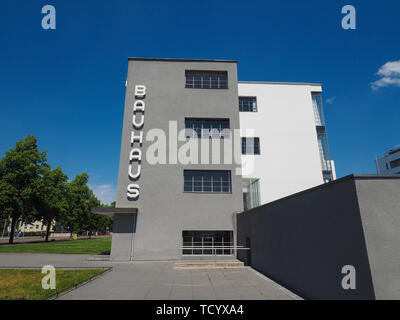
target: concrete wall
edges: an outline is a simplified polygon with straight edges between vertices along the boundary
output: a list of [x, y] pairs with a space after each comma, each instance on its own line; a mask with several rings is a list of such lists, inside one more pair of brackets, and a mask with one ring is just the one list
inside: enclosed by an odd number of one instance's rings
[[[317, 299], [400, 299], [400, 247], [400, 205], [398, 200], [400, 192], [400, 177], [391, 176], [387, 179], [376, 176], [349, 176], [324, 185], [310, 189], [291, 196], [242, 213], [238, 215], [238, 245], [246, 245], [250, 239], [251, 253], [251, 266], [306, 298]], [[341, 270], [344, 265], [353, 265], [356, 270], [356, 290], [343, 290], [341, 285], [342, 277]], [[241, 252], [238, 257], [245, 262], [248, 258], [245, 252]]]
[[[257, 97], [257, 112], [240, 112], [240, 125], [242, 130], [254, 129], [254, 136], [260, 138], [260, 155], [254, 155], [254, 171], [243, 174], [245, 178], [260, 178], [260, 203], [264, 204], [323, 183], [322, 171], [316, 131], [311, 92], [318, 92], [322, 90], [320, 85], [246, 82], [240, 82], [238, 86], [239, 90], [239, 96], [246, 96]], [[243, 155], [242, 162], [246, 163], [247, 159], [253, 156]], [[252, 136], [243, 131], [242, 136]]]
[[365, 237], [375, 293], [377, 299], [400, 299], [400, 177], [394, 178], [392, 176], [385, 179], [360, 179], [356, 180], [356, 186]]
[[111, 255], [110, 257], [112, 260], [121, 261], [131, 260], [132, 248], [133, 243], [134, 245], [134, 233], [136, 217], [136, 214], [114, 214], [114, 221], [112, 238]]
[[[177, 121], [178, 132], [185, 127], [185, 117], [230, 118], [230, 129], [239, 128], [239, 119], [237, 95], [237, 67], [235, 62], [215, 62], [130, 60], [129, 64], [123, 129], [122, 136], [117, 198], [116, 203], [117, 207], [137, 207], [138, 211], [134, 249], [134, 260], [175, 259], [181, 257], [179, 248], [182, 244], [182, 230], [234, 230], [233, 217], [235, 212], [243, 210], [241, 183], [241, 177], [235, 174], [236, 164], [212, 164], [206, 165], [160, 164], [152, 165], [147, 162], [145, 156], [151, 142], [144, 140], [142, 149], [141, 175], [137, 182], [140, 186], [140, 197], [133, 201], [128, 199], [126, 189], [130, 182], [128, 174], [130, 139], [132, 128], [132, 109], [134, 101], [134, 85], [143, 85], [147, 86], [144, 130], [144, 138], [151, 128], [160, 128], [168, 135], [169, 121]], [[183, 177], [184, 169], [231, 170], [232, 176], [232, 194], [183, 193], [184, 181]], [[185, 89], [185, 70], [216, 70], [228, 72], [228, 89]], [[112, 251], [122, 244], [117, 243], [114, 237]], [[240, 141], [234, 141], [238, 150], [240, 150]], [[178, 142], [178, 148], [186, 142]]]

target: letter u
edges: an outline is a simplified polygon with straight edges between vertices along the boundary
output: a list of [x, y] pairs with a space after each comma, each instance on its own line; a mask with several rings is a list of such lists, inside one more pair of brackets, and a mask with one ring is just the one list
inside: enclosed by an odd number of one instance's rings
[[141, 166], [139, 163], [138, 166], [136, 174], [133, 174], [132, 171], [132, 164], [130, 164], [129, 167], [128, 171], [129, 177], [133, 179], [137, 179], [140, 175], [141, 170]]
[[138, 115], [134, 114], [132, 118], [132, 122], [133, 126], [137, 129], [139, 129], [143, 126], [144, 122], [144, 115], [142, 114], [140, 115], [141, 117], [140, 123], [136, 122], [136, 116]]

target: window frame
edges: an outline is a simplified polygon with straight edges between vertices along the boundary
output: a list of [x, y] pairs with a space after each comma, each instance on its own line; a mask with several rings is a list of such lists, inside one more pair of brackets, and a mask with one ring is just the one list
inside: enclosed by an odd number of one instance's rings
[[[196, 132], [197, 136], [190, 135], [188, 131], [185, 131], [185, 137], [191, 139], [189, 138], [206, 139], [217, 138], [222, 139], [231, 137], [230, 126], [230, 119], [228, 118], [205, 118], [189, 117], [185, 117], [185, 130], [192, 130]], [[207, 126], [203, 126], [204, 122], [210, 122], [210, 130], [211, 130], [215, 129], [219, 131], [219, 133], [217, 137], [212, 134], [212, 133], [208, 136], [204, 136], [202, 130], [208, 128]], [[225, 122], [227, 123], [227, 127], [220, 127], [221, 129], [214, 128], [212, 127], [213, 123], [218, 121]], [[192, 121], [195, 122], [197, 121], [201, 123], [201, 128], [192, 126], [194, 127], [191, 128], [186, 125], [188, 121]], [[229, 129], [229, 134], [222, 134], [223, 130], [226, 130], [224, 129]], [[198, 130], [200, 130], [200, 135], [198, 134]]]
[[[241, 147], [242, 155], [259, 155], [261, 154], [260, 139], [259, 137], [241, 137]], [[253, 153], [248, 153], [246, 152], [247, 146], [247, 139], [253, 139]], [[258, 153], [254, 152], [256, 151], [255, 145], [256, 146], [255, 140], [256, 141], [258, 141]], [[243, 142], [245, 141], [245, 143], [243, 146]], [[245, 147], [244, 149], [242, 148]]]
[[[228, 71], [218, 70], [185, 70], [185, 88], [188, 89], [219, 89], [217, 90], [225, 89], [229, 89], [228, 80]], [[213, 75], [217, 76], [218, 86], [219, 87], [212, 87], [212, 77]], [[189, 74], [193, 74], [192, 85], [188, 85], [188, 75], [191, 75]], [[204, 81], [208, 81], [209, 80], [210, 82], [210, 87], [204, 87]], [[195, 87], [195, 81], [201, 81], [201, 86], [199, 87]], [[225, 75], [227, 79], [220, 79], [219, 75]], [[225, 86], [220, 86], [220, 81], [225, 82]], [[203, 80], [206, 76], [210, 78], [208, 79]], [[195, 76], [199, 77], [199, 79], [195, 80]]]
[[[190, 193], [211, 194], [232, 194], [232, 174], [231, 170], [213, 170], [205, 169], [207, 170], [197, 169], [184, 169], [183, 172], [183, 193]], [[208, 173], [222, 172], [227, 173], [229, 186], [228, 187], [228, 191], [222, 191], [223, 189], [224, 188], [222, 184], [225, 181], [221, 181], [220, 189], [221, 191], [213, 191], [214, 187], [212, 179], [211, 178], [210, 189], [212, 190], [208, 190], [204, 191], [204, 177], [202, 174], [201, 189], [203, 190], [196, 190], [196, 186], [194, 185], [195, 181], [192, 181], [192, 186], [191, 190], [187, 190], [185, 189], [185, 185], [187, 181], [185, 180], [186, 176], [184, 175], [188, 172], [210, 172]]]
[[390, 169], [395, 169], [399, 167], [400, 167], [400, 158], [396, 159], [395, 159], [389, 162], [390, 166]]
[[[254, 112], [258, 112], [258, 104], [257, 97], [255, 96], [239, 96], [239, 112], [248, 112], [252, 113]], [[245, 98], [250, 99], [255, 99], [255, 111], [253, 106], [253, 110], [241, 110], [240, 100], [243, 99], [247, 99]]]

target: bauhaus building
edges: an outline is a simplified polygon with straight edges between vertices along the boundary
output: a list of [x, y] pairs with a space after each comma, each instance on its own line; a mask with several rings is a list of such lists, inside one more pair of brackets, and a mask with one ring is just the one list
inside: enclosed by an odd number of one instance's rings
[[95, 210], [95, 212], [115, 215], [111, 254], [111, 260], [172, 260], [184, 257], [215, 254], [222, 255], [233, 255], [236, 244], [236, 217], [238, 213], [335, 179], [335, 169], [329, 151], [322, 102], [322, 84], [306, 83], [285, 83], [238, 81], [237, 61], [225, 60], [171, 59], [148, 58], [129, 58], [117, 191], [116, 208]]

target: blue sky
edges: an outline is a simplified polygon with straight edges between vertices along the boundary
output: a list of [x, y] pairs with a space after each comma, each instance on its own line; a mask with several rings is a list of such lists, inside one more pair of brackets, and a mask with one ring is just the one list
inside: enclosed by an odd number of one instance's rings
[[[322, 82], [329, 143], [339, 177], [352, 173], [375, 173], [374, 159], [400, 143], [400, 88], [396, 73], [386, 68], [378, 76], [377, 71], [387, 62], [400, 60], [399, 22], [400, 2], [396, 0], [363, 1], [197, 1], [128, 1], [50, 0], [44, 1], [2, 0], [0, 7], [0, 103], [2, 124], [0, 128], [0, 150], [2, 154], [29, 133], [37, 136], [40, 149], [48, 151], [48, 161], [53, 166], [61, 166], [71, 179], [81, 171], [90, 174], [90, 184], [105, 202], [114, 199], [117, 180], [127, 64], [127, 56], [182, 58], [217, 58], [238, 60], [239, 80]], [[343, 30], [341, 26], [341, 7], [351, 3], [357, 11], [357, 30]], [[42, 30], [41, 25], [41, 8], [48, 3], [56, 7], [56, 30]], [[371, 83], [379, 80], [395, 83], [373, 90]]]

